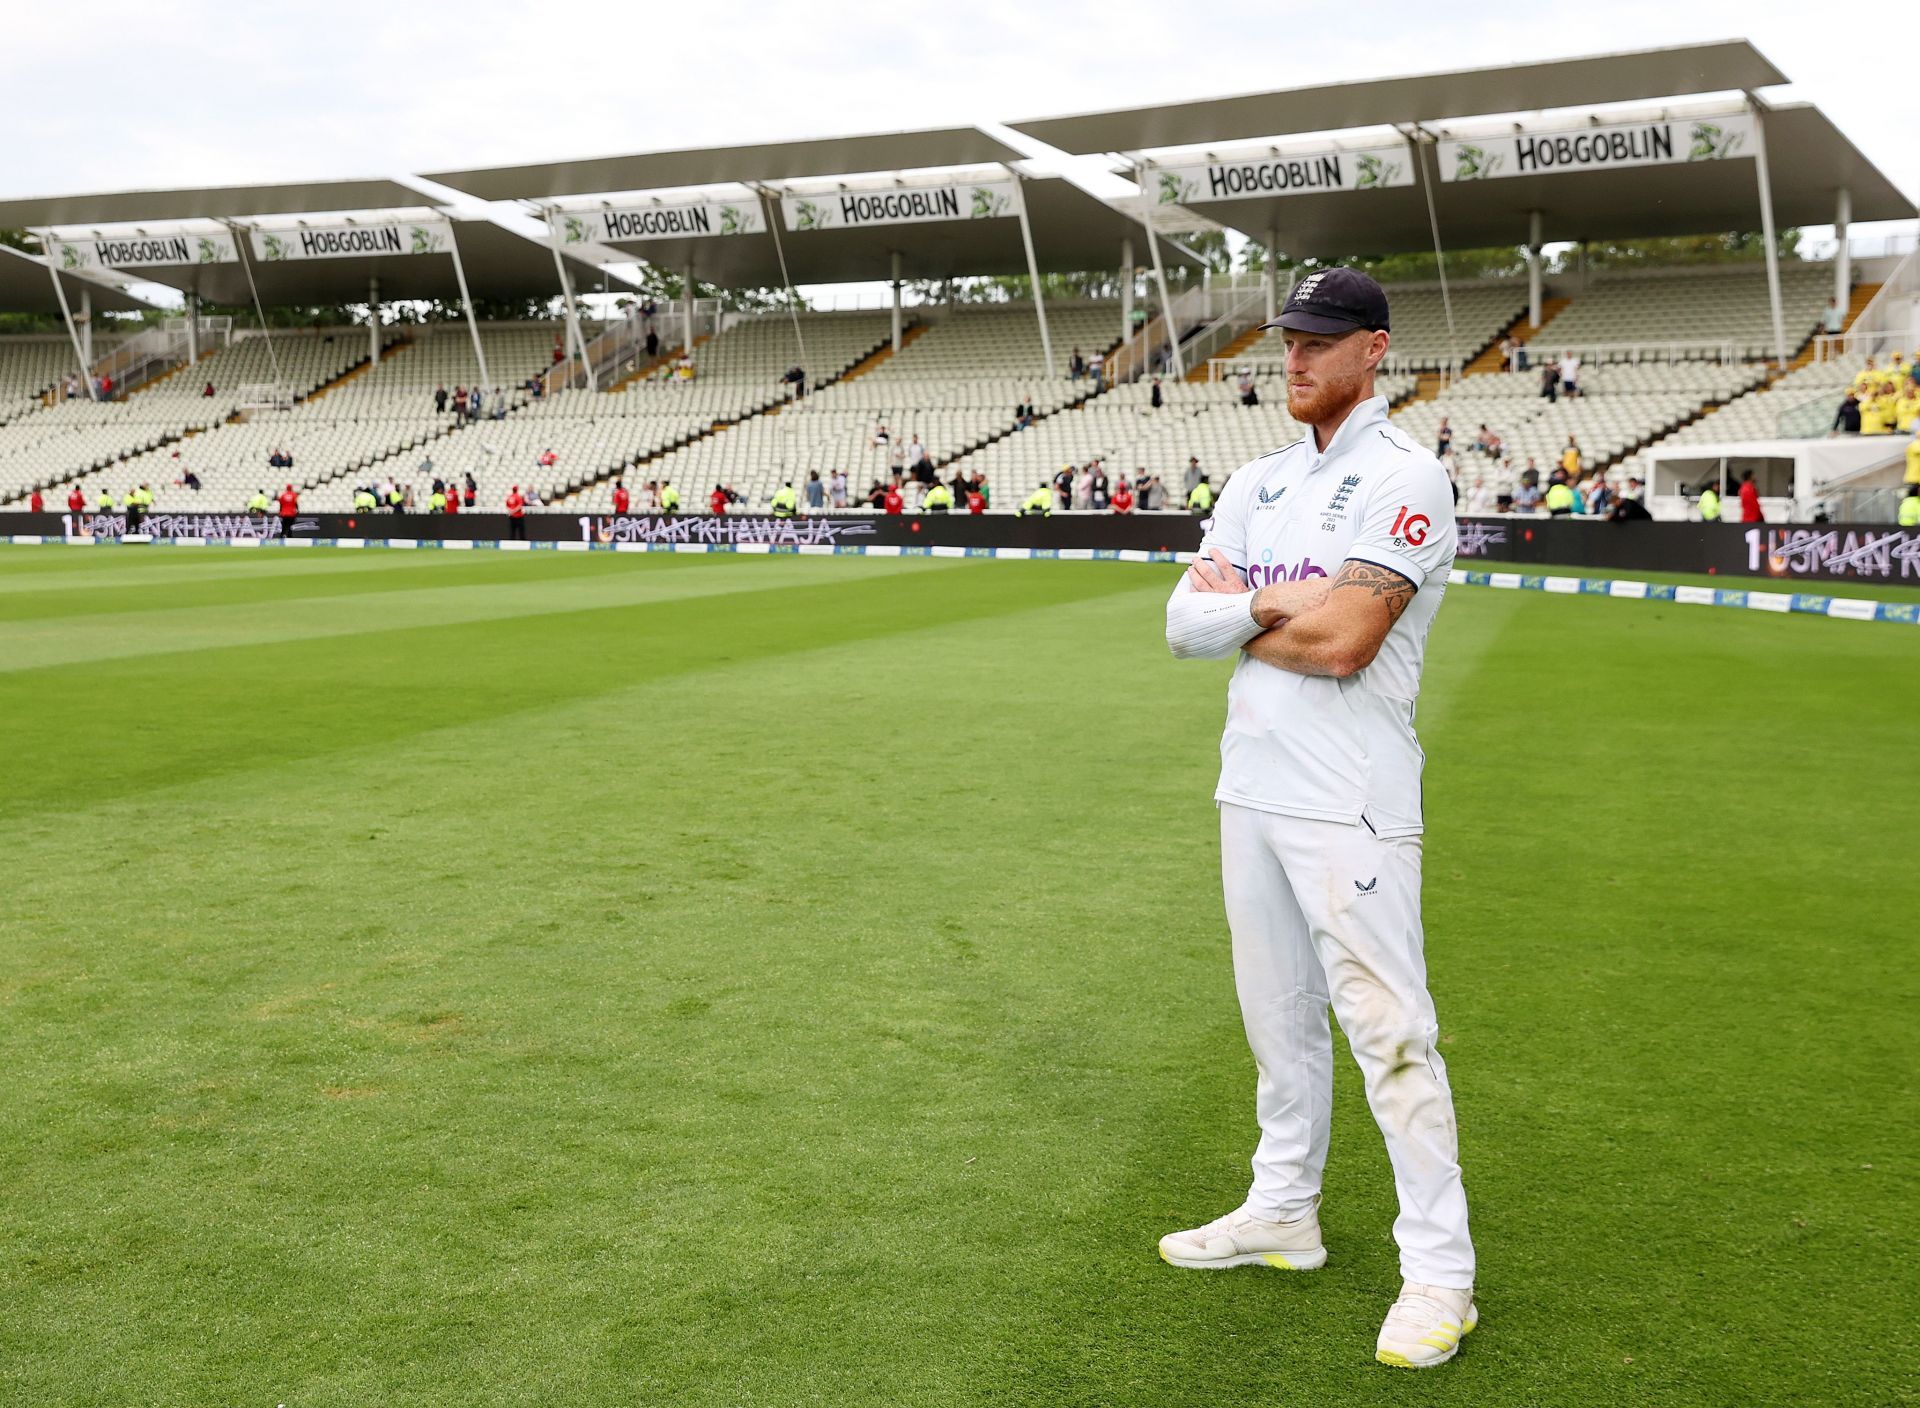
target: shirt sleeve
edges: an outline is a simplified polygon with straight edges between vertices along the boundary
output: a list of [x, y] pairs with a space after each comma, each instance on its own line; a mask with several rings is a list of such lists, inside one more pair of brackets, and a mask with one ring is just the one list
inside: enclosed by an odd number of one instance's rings
[[1376, 486], [1359, 531], [1348, 553], [1348, 557], [1384, 566], [1403, 575], [1419, 589], [1434, 572], [1444, 573], [1453, 561], [1456, 539], [1453, 504], [1444, 469], [1431, 457], [1424, 457], [1384, 477]]
[[[1253, 591], [1231, 594], [1194, 592], [1188, 573], [1183, 573], [1167, 604], [1166, 640], [1175, 658], [1228, 658], [1261, 631], [1252, 614]], [[1248, 565], [1244, 531], [1244, 488], [1235, 482], [1244, 476], [1234, 475], [1223, 488], [1212, 518], [1205, 523], [1200, 553], [1218, 549], [1244, 577]]]

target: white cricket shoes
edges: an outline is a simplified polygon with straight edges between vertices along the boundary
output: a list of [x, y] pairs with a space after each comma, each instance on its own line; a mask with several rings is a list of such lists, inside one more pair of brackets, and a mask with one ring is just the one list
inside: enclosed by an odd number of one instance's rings
[[1265, 1265], [1288, 1270], [1306, 1271], [1321, 1268], [1327, 1259], [1317, 1222], [1317, 1198], [1313, 1207], [1297, 1220], [1282, 1222], [1264, 1220], [1253, 1215], [1243, 1206], [1199, 1228], [1171, 1233], [1159, 1240], [1159, 1256], [1169, 1264], [1182, 1268], [1216, 1269], [1249, 1265]]
[[1462, 1338], [1477, 1325], [1477, 1311], [1471, 1290], [1457, 1290], [1409, 1282], [1404, 1282], [1400, 1296], [1389, 1310], [1378, 1337], [1375, 1360], [1398, 1367], [1421, 1368], [1439, 1365], [1454, 1357]]

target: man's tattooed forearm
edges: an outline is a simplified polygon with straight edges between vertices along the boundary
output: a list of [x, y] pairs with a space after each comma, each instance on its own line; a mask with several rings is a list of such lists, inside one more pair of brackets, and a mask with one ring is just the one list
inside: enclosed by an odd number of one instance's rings
[[1392, 620], [1397, 621], [1416, 594], [1416, 586], [1399, 572], [1373, 563], [1349, 559], [1338, 572], [1330, 585], [1330, 591], [1352, 588], [1364, 589], [1377, 598], [1384, 598]]

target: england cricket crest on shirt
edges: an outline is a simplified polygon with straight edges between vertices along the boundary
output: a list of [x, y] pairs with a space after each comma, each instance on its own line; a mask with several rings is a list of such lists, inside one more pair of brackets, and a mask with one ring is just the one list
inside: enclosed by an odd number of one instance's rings
[[1332, 531], [1335, 524], [1346, 519], [1352, 496], [1363, 480], [1359, 474], [1350, 474], [1343, 477], [1334, 491], [1321, 515], [1323, 527], [1326, 531]]

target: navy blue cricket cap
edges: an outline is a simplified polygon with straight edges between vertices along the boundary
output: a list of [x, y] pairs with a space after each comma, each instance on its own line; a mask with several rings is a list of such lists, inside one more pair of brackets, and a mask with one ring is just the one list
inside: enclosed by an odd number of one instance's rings
[[1356, 329], [1389, 330], [1389, 310], [1387, 298], [1380, 285], [1366, 273], [1343, 266], [1311, 272], [1295, 284], [1279, 317], [1262, 325], [1262, 329], [1282, 329], [1322, 334], [1343, 334]]

